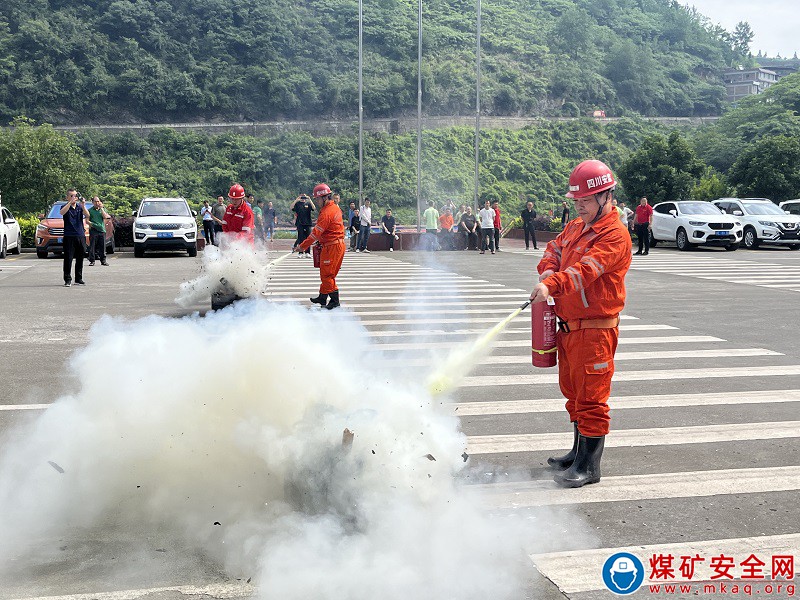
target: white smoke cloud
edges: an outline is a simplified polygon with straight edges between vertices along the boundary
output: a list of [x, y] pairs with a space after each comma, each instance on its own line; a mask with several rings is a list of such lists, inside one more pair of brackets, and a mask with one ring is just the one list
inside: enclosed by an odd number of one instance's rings
[[[525, 556], [535, 540], [533, 521], [488, 514], [472, 494], [465, 494], [460, 481], [465, 443], [456, 418], [424, 390], [424, 373], [374, 370], [365, 359], [374, 349], [358, 320], [344, 310], [334, 314], [250, 299], [203, 318], [166, 319], [154, 316], [133, 322], [104, 318], [93, 327], [88, 347], [72, 360], [79, 391], [57, 399], [41, 417], [17, 430], [0, 449], [0, 568], [20, 570], [38, 561], [55, 540], [76, 537], [96, 526], [136, 536], [144, 548], [156, 533], [219, 562], [230, 576], [251, 575], [263, 598], [300, 599], [498, 599], [522, 597], [522, 569], [530, 569]], [[347, 427], [356, 434], [351, 448], [342, 447], [342, 432]]]

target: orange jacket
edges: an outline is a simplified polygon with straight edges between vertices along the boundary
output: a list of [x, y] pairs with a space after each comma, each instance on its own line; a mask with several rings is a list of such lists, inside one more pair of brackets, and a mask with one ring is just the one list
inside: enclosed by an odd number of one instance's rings
[[254, 243], [254, 216], [252, 211], [246, 202], [242, 202], [238, 209], [231, 204], [228, 205], [222, 224], [223, 232], [230, 233], [236, 233], [238, 238]]
[[580, 219], [572, 220], [554, 241], [549, 242], [537, 269], [540, 274], [551, 269], [554, 273], [543, 281], [556, 301], [556, 313], [563, 320], [592, 319], [618, 316], [625, 304], [626, 294], [624, 280], [632, 260], [630, 235], [619, 219], [617, 212], [612, 210], [584, 232], [584, 222]]
[[314, 242], [319, 242], [324, 246], [332, 242], [344, 239], [344, 229], [342, 211], [338, 205], [329, 200], [320, 211], [316, 223], [308, 237], [299, 246], [301, 250], [307, 250]]
[[451, 230], [454, 225], [454, 220], [452, 215], [445, 214], [440, 216], [439, 221], [440, 227], [445, 230]]

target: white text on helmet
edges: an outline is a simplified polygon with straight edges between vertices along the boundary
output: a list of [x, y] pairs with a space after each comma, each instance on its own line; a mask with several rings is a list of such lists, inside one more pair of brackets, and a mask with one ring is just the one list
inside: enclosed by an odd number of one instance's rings
[[607, 173], [585, 181], [586, 182], [588, 190], [605, 184], [612, 183], [613, 180], [611, 174]]

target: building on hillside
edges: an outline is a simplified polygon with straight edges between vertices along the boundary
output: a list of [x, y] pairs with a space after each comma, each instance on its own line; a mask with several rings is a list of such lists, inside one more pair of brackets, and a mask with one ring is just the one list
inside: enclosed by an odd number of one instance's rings
[[798, 71], [798, 67], [790, 64], [784, 65], [776, 65], [764, 64], [760, 67], [775, 72], [778, 76], [779, 79], [795, 73]]
[[738, 69], [725, 72], [723, 76], [727, 92], [727, 101], [734, 103], [743, 98], [748, 96], [762, 93], [781, 78], [775, 71], [759, 67], [752, 69]]

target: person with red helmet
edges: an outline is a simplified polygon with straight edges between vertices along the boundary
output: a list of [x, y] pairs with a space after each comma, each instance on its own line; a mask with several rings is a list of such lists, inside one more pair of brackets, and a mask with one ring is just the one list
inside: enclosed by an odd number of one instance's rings
[[254, 244], [254, 215], [251, 209], [245, 201], [245, 193], [244, 189], [239, 183], [232, 185], [229, 191], [228, 196], [231, 202], [226, 209], [224, 217], [220, 219], [212, 215], [212, 218], [221, 225], [223, 233], [233, 234], [231, 237], [235, 239], [242, 239]]
[[323, 306], [328, 309], [333, 309], [340, 306], [339, 290], [335, 280], [341, 267], [345, 252], [344, 231], [342, 210], [338, 205], [330, 188], [327, 184], [322, 183], [315, 186], [312, 195], [318, 206], [319, 211], [317, 221], [307, 238], [297, 245], [293, 251], [304, 252], [308, 250], [312, 244], [317, 243], [321, 245], [320, 264], [320, 275], [321, 283], [318, 297], [310, 298], [311, 302]]
[[570, 174], [568, 198], [574, 199], [579, 218], [570, 221], [556, 239], [549, 243], [538, 266], [539, 279], [530, 296], [532, 302], [542, 302], [552, 295], [559, 322], [557, 349], [560, 388], [567, 400], [565, 406], [573, 425], [574, 440], [572, 449], [565, 456], [548, 458], [548, 465], [558, 471], [553, 479], [563, 487], [580, 487], [600, 480], [600, 462], [610, 422], [608, 401], [614, 368], [614, 355], [617, 348], [619, 316], [625, 304], [626, 294], [624, 280], [631, 263], [631, 239], [612, 204], [616, 180], [608, 166], [597, 160], [588, 160], [579, 164]]

